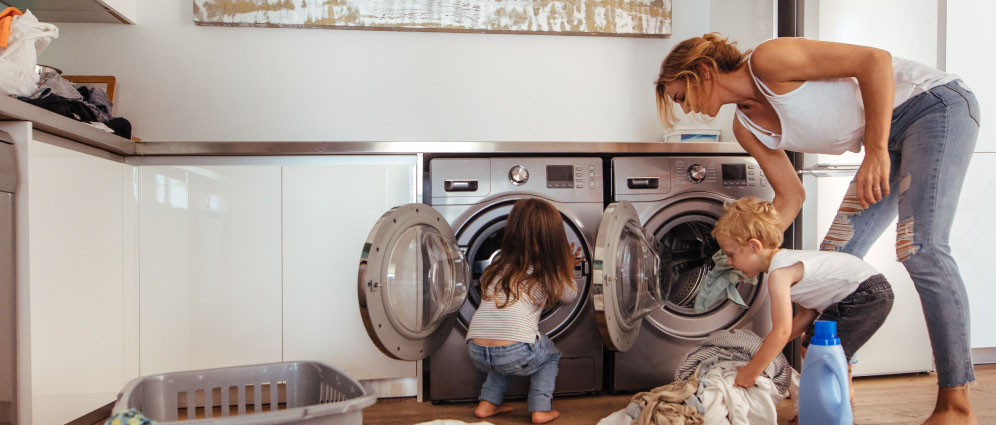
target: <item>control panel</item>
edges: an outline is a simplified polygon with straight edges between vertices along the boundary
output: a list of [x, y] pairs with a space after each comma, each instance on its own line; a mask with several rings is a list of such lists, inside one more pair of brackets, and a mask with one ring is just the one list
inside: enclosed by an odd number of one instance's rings
[[601, 202], [603, 186], [602, 160], [598, 158], [580, 157], [501, 157], [497, 158], [438, 158], [430, 161], [431, 193], [434, 204], [451, 202], [441, 198], [449, 198], [456, 202], [474, 201], [472, 198], [485, 198], [507, 193], [532, 193], [563, 202]]

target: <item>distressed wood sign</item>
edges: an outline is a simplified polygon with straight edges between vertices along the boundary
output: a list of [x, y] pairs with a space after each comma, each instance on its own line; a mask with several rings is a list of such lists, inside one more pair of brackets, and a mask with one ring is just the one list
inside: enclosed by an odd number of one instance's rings
[[419, 31], [556, 34], [567, 35], [600, 35], [646, 37], [663, 37], [671, 34], [671, 0], [193, 0], [195, 24], [202, 25], [390, 30]]

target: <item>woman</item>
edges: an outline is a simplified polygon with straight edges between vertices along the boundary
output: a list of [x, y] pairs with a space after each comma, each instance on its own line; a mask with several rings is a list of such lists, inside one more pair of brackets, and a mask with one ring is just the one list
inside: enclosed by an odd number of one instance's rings
[[820, 249], [846, 252], [863, 257], [873, 242], [898, 214], [897, 255], [910, 274], [922, 301], [938, 375], [939, 395], [928, 424], [978, 424], [968, 400], [966, 384], [974, 380], [969, 338], [969, 311], [966, 291], [948, 244], [955, 208], [977, 137], [980, 113], [975, 97], [957, 77], [911, 61], [892, 57], [888, 52], [876, 48], [795, 38], [777, 38], [760, 44], [753, 52], [742, 52], [715, 32], [680, 42], [664, 60], [656, 85], [658, 112], [668, 128], [676, 123], [675, 102], [686, 112], [715, 116], [722, 104], [737, 104], [733, 132], [741, 146], [758, 161], [776, 194], [772, 203], [781, 215], [783, 229], [788, 228], [800, 211], [806, 193], [785, 151], [831, 154], [864, 150], [864, 158]]

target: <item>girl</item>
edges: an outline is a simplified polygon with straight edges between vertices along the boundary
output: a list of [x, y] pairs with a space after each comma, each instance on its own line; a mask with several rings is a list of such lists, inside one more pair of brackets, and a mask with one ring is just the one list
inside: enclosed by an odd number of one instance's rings
[[528, 407], [533, 424], [547, 423], [559, 417], [559, 412], [552, 409], [552, 396], [558, 371], [559, 351], [550, 339], [539, 331], [538, 325], [541, 312], [560, 303], [572, 301], [578, 294], [572, 278], [574, 266], [579, 262], [580, 249], [568, 244], [560, 213], [548, 202], [537, 199], [522, 199], [515, 203], [506, 224], [499, 254], [484, 272], [481, 279], [482, 302], [472, 318], [467, 335], [468, 352], [478, 368], [488, 375], [481, 389], [475, 416], [483, 418], [511, 410], [501, 406], [508, 384], [507, 375], [531, 376]]
[[980, 112], [976, 97], [958, 77], [915, 62], [890, 56], [889, 52], [869, 47], [796, 38], [778, 38], [761, 43], [753, 52], [742, 52], [715, 32], [678, 43], [663, 61], [656, 85], [658, 111], [667, 126], [674, 126], [676, 103], [685, 111], [715, 116], [723, 104], [737, 105], [732, 131], [740, 145], [757, 160], [776, 193], [772, 203], [780, 214], [782, 231], [795, 220], [806, 194], [786, 151], [829, 154], [864, 151], [863, 160], [820, 250], [846, 252], [862, 258], [881, 232], [898, 216], [897, 257], [907, 269], [920, 296], [936, 366], [939, 389], [935, 409], [926, 424], [979, 424], [969, 404], [966, 384], [975, 380], [969, 340], [968, 296], [948, 241], [961, 189], [978, 134]]

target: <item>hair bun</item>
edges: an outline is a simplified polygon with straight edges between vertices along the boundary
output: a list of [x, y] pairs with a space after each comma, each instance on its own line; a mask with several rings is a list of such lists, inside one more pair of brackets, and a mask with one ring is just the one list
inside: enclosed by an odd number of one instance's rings
[[710, 33], [704, 34], [702, 38], [710, 42], [717, 44], [727, 44], [728, 37], [724, 36], [720, 33], [716, 32]]

